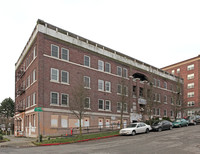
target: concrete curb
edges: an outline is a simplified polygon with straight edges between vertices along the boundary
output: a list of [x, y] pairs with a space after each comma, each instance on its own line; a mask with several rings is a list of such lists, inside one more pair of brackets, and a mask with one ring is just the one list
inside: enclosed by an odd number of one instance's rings
[[95, 138], [81, 140], [73, 142], [67, 142], [61, 143], [57, 143], [43, 144], [38, 145], [40, 146], [47, 146], [58, 145], [69, 144], [73, 143], [84, 142], [92, 140], [95, 140], [107, 138], [119, 136], [120, 135], [110, 135], [112, 136], [107, 136]]

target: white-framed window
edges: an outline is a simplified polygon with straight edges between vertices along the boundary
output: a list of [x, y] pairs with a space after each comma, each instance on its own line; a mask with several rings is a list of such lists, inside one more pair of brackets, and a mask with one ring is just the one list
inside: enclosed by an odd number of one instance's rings
[[170, 116], [173, 117], [174, 115], [174, 113], [171, 109], [170, 114]]
[[84, 87], [86, 88], [90, 88], [90, 77], [86, 76], [84, 76]]
[[125, 112], [127, 112], [127, 103], [124, 103], [123, 110]]
[[58, 105], [59, 103], [59, 93], [55, 92], [51, 92], [50, 96], [51, 96], [50, 100], [51, 104], [53, 104]]
[[27, 87], [30, 87], [30, 80], [31, 82], [30, 78], [30, 74], [28, 77], [28, 82]]
[[194, 83], [189, 83], [187, 86], [188, 89], [194, 88]]
[[90, 109], [90, 98], [88, 97], [86, 97], [85, 100], [84, 108], [89, 109]]
[[35, 127], [36, 125], [36, 121], [35, 114], [33, 114], [33, 122], [32, 126]]
[[61, 97], [61, 105], [68, 106], [69, 106], [69, 95], [67, 94], [63, 94], [62, 92]]
[[84, 55], [84, 66], [90, 67], [90, 57], [86, 55]]
[[117, 74], [118, 76], [122, 76], [122, 67], [117, 66]]
[[107, 62], [105, 64], [105, 72], [111, 73], [111, 64]]
[[160, 102], [161, 101], [160, 96], [160, 94], [157, 94], [157, 101]]
[[52, 44], [51, 47], [51, 56], [58, 58], [59, 58], [59, 47], [55, 45]]
[[51, 68], [51, 81], [55, 81], [58, 82], [59, 80], [59, 70], [54, 68]]
[[167, 117], [167, 109], [164, 109], [164, 116]]
[[188, 74], [187, 77], [188, 80], [193, 79], [194, 79], [194, 73], [190, 74]]
[[187, 70], [193, 70], [194, 68], [194, 64], [189, 65], [187, 66]]
[[195, 104], [195, 102], [193, 101], [189, 101], [188, 103], [187, 101], [187, 106], [194, 106]]
[[157, 86], [157, 79], [155, 78], [153, 78], [153, 85], [156, 86]]
[[188, 116], [191, 116], [195, 114], [195, 111], [193, 111], [189, 110], [188, 112]]
[[128, 78], [128, 70], [125, 68], [123, 68], [123, 77]]
[[110, 111], [111, 111], [111, 102], [109, 100], [105, 100], [105, 110]]
[[36, 81], [36, 70], [34, 68], [32, 76], [33, 83], [34, 82]]
[[104, 62], [102, 60], [98, 60], [98, 70], [103, 71], [104, 71]]
[[30, 104], [30, 96], [28, 96], [28, 107], [32, 106]]
[[174, 76], [175, 71], [173, 70], [171, 72]]
[[167, 82], [164, 81], [164, 88], [167, 89]]
[[157, 86], [160, 87], [160, 80], [157, 80]]
[[193, 97], [194, 97], [194, 92], [188, 92], [187, 95], [188, 98]]
[[117, 102], [117, 111], [120, 112], [121, 111], [122, 103], [121, 102]]
[[37, 104], [36, 103], [36, 92], [34, 92], [32, 96], [33, 101], [32, 99], [33, 102], [33, 105]]
[[[34, 47], [33, 54], [33, 58], [34, 60], [37, 56], [37, 52], [36, 47]], [[24, 66], [24, 68], [25, 68], [25, 67]]]
[[123, 92], [122, 93], [126, 96], [128, 96], [128, 87], [127, 86], [123, 86]]
[[68, 61], [69, 59], [69, 50], [64, 48], [62, 48], [61, 51], [61, 59]]
[[153, 99], [155, 103], [157, 100], [156, 98], [157, 94], [158, 93], [154, 93], [153, 95]]
[[104, 91], [104, 81], [102, 80], [98, 80], [98, 90], [100, 91]]
[[167, 97], [168, 96], [164, 95], [164, 103], [167, 104]]
[[177, 74], [181, 73], [180, 72], [180, 68], [177, 68]]
[[156, 114], [159, 115], [160, 115], [160, 111], [159, 107], [156, 111]]
[[123, 85], [119, 84], [117, 86], [117, 94], [122, 94], [122, 86]]
[[100, 99], [98, 101], [98, 109], [100, 110], [104, 110], [104, 100]]
[[172, 105], [174, 104], [174, 100], [172, 96], [170, 99], [172, 101], [170, 101]]
[[68, 126], [68, 116], [66, 116], [62, 115], [61, 118], [61, 127], [63, 128], [67, 128]]
[[69, 84], [69, 72], [65, 71], [62, 70], [61, 73], [61, 81], [62, 83], [66, 83]]
[[105, 91], [107, 92], [111, 92], [111, 82], [107, 81], [105, 81]]

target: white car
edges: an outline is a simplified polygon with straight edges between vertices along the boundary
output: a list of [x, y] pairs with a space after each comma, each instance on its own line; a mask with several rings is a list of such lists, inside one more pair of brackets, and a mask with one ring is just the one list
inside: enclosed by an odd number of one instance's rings
[[146, 124], [142, 122], [139, 122], [135, 123], [131, 123], [131, 124], [126, 127], [128, 128], [121, 129], [119, 132], [120, 135], [134, 135], [138, 133], [149, 133], [150, 130], [152, 130], [151, 126]]

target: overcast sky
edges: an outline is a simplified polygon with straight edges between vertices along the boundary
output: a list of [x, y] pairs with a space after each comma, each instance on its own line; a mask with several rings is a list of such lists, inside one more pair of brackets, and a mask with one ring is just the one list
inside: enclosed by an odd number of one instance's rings
[[10, 97], [14, 100], [15, 72], [15, 65], [29, 38], [36, 24], [37, 19], [41, 19], [56, 26], [86, 38], [137, 59], [159, 68], [190, 58], [195, 57], [199, 55], [200, 47], [200, 0], [113, 0], [30, 0], [0, 0], [0, 39], [1, 45], [0, 68], [1, 72], [0, 79], [0, 102], [2, 102], [5, 98]]

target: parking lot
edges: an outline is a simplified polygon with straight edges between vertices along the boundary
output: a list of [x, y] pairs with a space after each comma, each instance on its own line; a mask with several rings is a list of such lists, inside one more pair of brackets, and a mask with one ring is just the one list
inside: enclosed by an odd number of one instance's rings
[[200, 125], [195, 125], [197, 126], [193, 126], [178, 128], [173, 128], [175, 129], [159, 132], [151, 132], [148, 134], [141, 134], [133, 136], [121, 136], [104, 139], [97, 140], [86, 142], [76, 143], [72, 144], [55, 146], [39, 147], [24, 148], [20, 149], [10, 148], [1, 148], [0, 151], [1, 154], [8, 153], [12, 154], [13, 153], [18, 153], [22, 154], [29, 153], [29, 154], [34, 153], [60, 153], [64, 154], [68, 153], [79, 154], [77, 153], [86, 154], [122, 154], [127, 153], [127, 154], [131, 153], [148, 154], [195, 154], [200, 153]]

